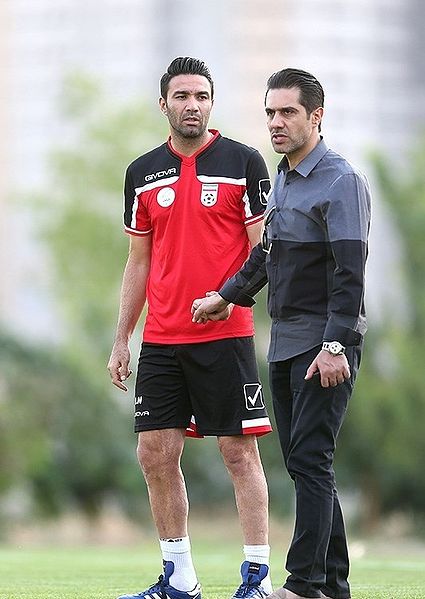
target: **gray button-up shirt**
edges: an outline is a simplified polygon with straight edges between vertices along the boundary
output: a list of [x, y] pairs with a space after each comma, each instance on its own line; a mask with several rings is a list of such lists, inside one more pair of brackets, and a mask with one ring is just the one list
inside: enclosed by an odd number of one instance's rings
[[322, 139], [318, 144], [293, 170], [289, 170], [286, 157], [280, 162], [274, 188], [268, 203], [269, 223], [266, 229], [267, 244], [271, 252], [265, 252], [261, 245], [256, 246], [242, 269], [226, 282], [219, 292], [225, 299], [239, 305], [250, 306], [254, 304], [253, 296], [268, 282], [268, 310], [272, 320], [270, 345], [268, 357], [270, 361], [281, 361], [302, 353], [326, 341], [339, 340], [344, 346], [359, 345], [366, 330], [364, 303], [364, 279], [370, 216], [370, 192], [366, 178], [338, 154], [328, 148]]

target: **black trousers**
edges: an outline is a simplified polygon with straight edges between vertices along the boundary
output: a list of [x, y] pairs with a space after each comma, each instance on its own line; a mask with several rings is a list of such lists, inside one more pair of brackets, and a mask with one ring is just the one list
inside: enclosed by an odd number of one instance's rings
[[305, 353], [284, 361], [270, 363], [270, 383], [278, 433], [286, 467], [295, 484], [296, 498], [296, 516], [294, 533], [287, 557], [286, 569], [290, 573], [284, 587], [303, 597], [320, 597], [320, 591], [335, 599], [345, 599], [351, 596], [348, 582], [349, 562], [343, 517], [336, 489], [333, 462], [336, 440], [345, 415], [360, 362], [360, 348], [348, 347], [346, 353], [351, 369], [351, 379], [336, 387], [323, 388], [320, 383], [320, 376], [315, 374], [309, 382], [304, 380], [307, 368], [321, 349], [317, 347]]

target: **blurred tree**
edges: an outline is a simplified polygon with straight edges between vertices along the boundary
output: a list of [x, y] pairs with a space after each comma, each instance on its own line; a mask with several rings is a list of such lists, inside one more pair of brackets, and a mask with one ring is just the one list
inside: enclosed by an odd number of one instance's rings
[[[377, 524], [382, 514], [397, 511], [409, 512], [423, 517], [425, 513], [425, 472], [423, 466], [425, 451], [425, 436], [422, 429], [425, 418], [425, 389], [423, 376], [425, 357], [425, 246], [424, 242], [425, 218], [425, 136], [412, 154], [409, 170], [402, 176], [381, 156], [374, 156], [375, 169], [383, 201], [387, 203], [402, 237], [405, 260], [406, 293], [409, 299], [410, 313], [404, 323], [395, 322], [392, 314], [386, 314], [382, 306], [384, 326], [371, 328], [367, 335], [363, 362], [356, 390], [351, 403], [347, 420], [342, 431], [338, 457], [347, 482], [362, 489], [362, 512], [364, 528], [369, 531]], [[395, 281], [389, 280], [386, 284], [393, 285]]]
[[136, 478], [128, 476], [129, 468], [135, 468], [136, 459], [128, 450], [131, 432], [127, 418], [112, 399], [104, 394], [102, 386], [82, 375], [81, 370], [70, 365], [58, 351], [54, 353], [41, 349], [24, 345], [4, 335], [0, 335], [0, 493], [5, 494], [11, 489], [15, 489], [30, 512], [45, 516], [55, 516], [73, 507], [81, 510], [89, 516], [96, 516], [106, 500], [120, 501], [130, 514], [140, 510], [135, 496], [140, 496], [140, 487]]

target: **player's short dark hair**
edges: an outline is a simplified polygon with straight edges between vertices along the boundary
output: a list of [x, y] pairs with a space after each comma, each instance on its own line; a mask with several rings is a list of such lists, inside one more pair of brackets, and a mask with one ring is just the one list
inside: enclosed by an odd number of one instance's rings
[[166, 73], [161, 77], [160, 84], [160, 91], [162, 99], [166, 99], [170, 82], [173, 77], [185, 74], [204, 76], [209, 82], [211, 87], [211, 98], [213, 98], [214, 90], [214, 84], [209, 69], [205, 63], [198, 59], [190, 57], [178, 57], [173, 60], [168, 67]]
[[321, 84], [313, 75], [303, 70], [291, 68], [287, 68], [274, 73], [270, 76], [267, 82], [266, 93], [265, 98], [270, 89], [297, 88], [300, 90], [300, 103], [306, 110], [308, 117], [317, 108], [324, 106], [324, 92]]

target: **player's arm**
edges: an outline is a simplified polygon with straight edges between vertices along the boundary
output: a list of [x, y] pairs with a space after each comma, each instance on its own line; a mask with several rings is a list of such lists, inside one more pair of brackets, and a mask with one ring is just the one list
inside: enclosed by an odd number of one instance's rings
[[260, 153], [255, 150], [251, 154], [246, 166], [246, 204], [245, 211], [248, 218], [244, 221], [251, 247], [251, 253], [248, 259], [239, 271], [223, 285], [219, 292], [223, 299], [230, 303], [242, 306], [253, 306], [255, 302], [252, 297], [267, 284], [267, 277], [265, 263], [266, 255], [260, 244], [263, 227], [263, 217], [271, 192], [271, 183], [266, 163]]
[[250, 243], [251, 249], [260, 243], [262, 231], [263, 223], [262, 219], [246, 227], [247, 235]]
[[144, 236], [130, 236], [129, 253], [123, 276], [120, 299], [119, 314], [114, 343], [108, 365], [112, 383], [126, 392], [127, 388], [123, 383], [131, 373], [129, 369], [130, 356], [129, 347], [129, 340], [137, 324], [146, 301], [146, 285], [150, 269], [151, 249], [151, 234]]

